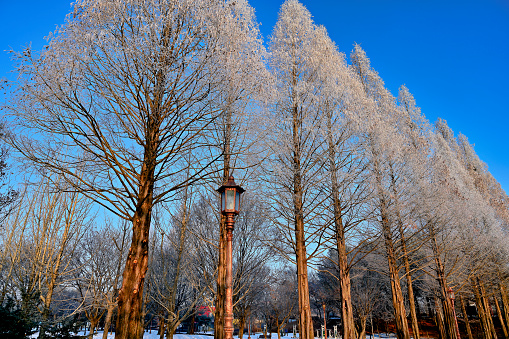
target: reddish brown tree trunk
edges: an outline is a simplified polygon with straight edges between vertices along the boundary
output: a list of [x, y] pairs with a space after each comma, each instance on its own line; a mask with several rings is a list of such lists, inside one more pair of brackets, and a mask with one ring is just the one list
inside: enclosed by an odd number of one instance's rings
[[[214, 321], [214, 339], [225, 339], [225, 316], [227, 272], [226, 260], [227, 252], [227, 240], [226, 217], [221, 214], [220, 224], [220, 228], [218, 262], [218, 271], [216, 293], [216, 299]], [[231, 145], [232, 123], [232, 112], [230, 108], [227, 108], [225, 112], [223, 148], [224, 157], [223, 160], [223, 182], [227, 181], [230, 175]]]
[[116, 304], [110, 303], [107, 310], [104, 327], [102, 339], [107, 339], [109, 330], [110, 330], [113, 313], [116, 307]]
[[435, 316], [436, 320], [436, 323], [439, 329], [439, 338], [442, 339], [447, 339], [446, 328], [445, 330], [444, 321], [444, 316], [442, 310], [441, 304], [438, 299], [439, 298], [435, 297], [435, 308], [436, 312]]
[[493, 339], [497, 339], [497, 335], [495, 329], [491, 312], [491, 309], [486, 291], [483, 284], [478, 280], [478, 284], [480, 289], [481, 297], [482, 302], [484, 306], [484, 309], [487, 320], [488, 325], [493, 337]]
[[396, 334], [399, 339], [409, 339], [410, 335], [407, 321], [403, 295], [402, 293], [400, 281], [399, 271], [396, 260], [396, 256], [394, 246], [389, 220], [387, 214], [386, 202], [382, 199], [381, 201], [382, 213], [382, 223], [383, 233], [389, 269], [390, 285], [391, 283], [392, 300], [394, 311], [396, 326]]
[[462, 311], [466, 328], [468, 337], [468, 339], [473, 339], [473, 337], [469, 321], [465, 305], [463, 298], [460, 296], [459, 298], [460, 300]]
[[448, 288], [446, 280], [445, 271], [444, 265], [441, 258], [435, 232], [431, 224], [429, 230], [430, 228], [431, 243], [435, 264], [436, 279], [439, 285], [440, 294], [442, 303], [443, 317], [447, 339], [460, 339], [457, 336], [456, 323], [453, 308], [452, 302], [448, 296]]
[[158, 328], [159, 339], [164, 339], [165, 332], [166, 328], [166, 322], [164, 316], [161, 314], [159, 317], [159, 330]]
[[142, 308], [144, 283], [148, 265], [149, 233], [151, 221], [151, 213], [153, 205], [153, 191], [154, 177], [153, 158], [146, 154], [145, 159], [152, 159], [152, 161], [146, 160], [141, 171], [140, 186], [136, 210], [132, 220], [133, 224], [132, 240], [125, 266], [123, 277], [122, 286], [119, 292], [118, 301], [118, 315], [115, 336], [116, 339], [137, 339], [141, 338], [143, 329]]
[[338, 184], [336, 160], [336, 148], [332, 138], [333, 133], [332, 128], [332, 117], [330, 112], [328, 112], [327, 122], [328, 136], [329, 166], [332, 194], [332, 199], [334, 210], [334, 221], [336, 241], [338, 256], [339, 279], [340, 285], [341, 307], [343, 329], [342, 334], [342, 339], [355, 339], [355, 327], [352, 303], [351, 298], [351, 283], [349, 271], [346, 244], [345, 229], [342, 217], [342, 209]]
[[309, 294], [307, 254], [305, 239], [303, 201], [303, 193], [301, 173], [300, 131], [302, 123], [299, 118], [298, 113], [298, 106], [294, 102], [293, 111], [293, 194], [294, 216], [295, 248], [297, 271], [299, 311], [300, 339], [312, 339], [314, 334], [311, 313]]
[[509, 301], [507, 295], [506, 290], [503, 284], [501, 283], [500, 282], [499, 286], [502, 304], [505, 318], [506, 325], [509, 329]]
[[214, 339], [224, 339], [224, 316], [225, 316], [224, 312], [226, 295], [226, 239], [227, 241], [226, 233], [225, 216], [221, 215], [220, 226], [219, 248], [218, 263], [218, 271], [216, 293], [216, 300], [214, 322]]
[[496, 307], [497, 313], [497, 315], [501, 324], [502, 329], [505, 339], [509, 339], [508, 331], [505, 323], [501, 309], [498, 301], [496, 296], [494, 296], [494, 302]]
[[392, 166], [391, 164], [391, 171], [390, 169], [392, 187], [394, 198], [398, 228], [400, 238], [402, 253], [403, 260], [405, 269], [405, 273], [407, 284], [407, 288], [409, 305], [412, 325], [413, 338], [420, 339], [420, 335], [417, 316], [412, 282], [411, 271], [409, 256], [405, 235], [405, 231], [402, 217], [401, 216], [399, 204], [398, 193], [396, 187], [396, 181]]
[[491, 331], [486, 314], [484, 303], [483, 303], [481, 294], [480, 289], [477, 282], [473, 281], [472, 280], [472, 285], [474, 292], [475, 300], [477, 308], [477, 310], [480, 320], [481, 324], [481, 328], [483, 332], [484, 336], [485, 339], [493, 339]]

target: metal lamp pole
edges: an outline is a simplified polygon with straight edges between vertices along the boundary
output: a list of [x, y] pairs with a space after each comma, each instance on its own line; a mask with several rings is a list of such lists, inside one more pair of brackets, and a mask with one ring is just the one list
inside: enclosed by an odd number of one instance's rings
[[454, 305], [455, 295], [451, 287], [449, 287], [448, 292], [449, 299], [451, 300], [452, 308], [455, 321], [456, 334], [458, 339], [462, 338], [460, 336], [460, 335], [458, 323]]
[[240, 204], [240, 196], [245, 190], [240, 186], [235, 183], [233, 176], [230, 176], [227, 182], [222, 185], [217, 191], [221, 194], [221, 213], [226, 216], [227, 245], [226, 250], [226, 289], [225, 312], [225, 339], [233, 339], [233, 334], [234, 330], [233, 325], [233, 296], [232, 287], [233, 283], [232, 272], [232, 240], [235, 221], [234, 217], [239, 214]]
[[326, 306], [324, 302], [323, 304], [323, 308], [324, 324], [324, 338], [327, 339], [327, 335], [326, 320]]

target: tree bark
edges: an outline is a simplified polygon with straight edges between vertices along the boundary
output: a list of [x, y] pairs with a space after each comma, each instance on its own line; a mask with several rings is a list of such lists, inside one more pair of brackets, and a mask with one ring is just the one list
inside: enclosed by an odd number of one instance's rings
[[90, 319], [90, 326], [89, 331], [88, 338], [93, 339], [94, 333], [96, 329], [99, 322], [99, 319], [97, 318], [92, 318], [94, 319]]
[[115, 311], [116, 305], [114, 304], [113, 304], [108, 305], [105, 321], [102, 339], [107, 339], [109, 330], [111, 325], [113, 313], [114, 309]]
[[440, 304], [439, 300], [436, 296], [435, 299], [435, 316], [437, 325], [439, 329], [439, 335], [440, 339], [447, 339], [447, 335], [444, 324], [444, 318], [441, 305]]
[[360, 339], [365, 339], [366, 337], [366, 328], [367, 318], [366, 316], [362, 316], [359, 318], [360, 324], [357, 338]]
[[391, 182], [394, 198], [396, 209], [396, 215], [401, 244], [403, 262], [404, 262], [406, 280], [407, 284], [407, 289], [410, 312], [411, 317], [413, 337], [416, 339], [420, 339], [420, 335], [417, 316], [413, 288], [409, 255], [406, 242], [402, 217], [400, 212], [399, 201], [396, 186], [396, 180], [394, 175], [392, 165], [391, 167]]
[[473, 337], [469, 321], [468, 316], [463, 298], [460, 296], [459, 298], [460, 300], [462, 311], [466, 328], [468, 337], [468, 339], [473, 339]]
[[498, 318], [501, 324], [501, 325], [505, 339], [509, 339], [508, 331], [505, 323], [501, 309], [498, 301], [496, 295], [494, 297], [494, 302], [496, 307], [497, 313]]
[[382, 224], [385, 246], [387, 256], [392, 296], [392, 300], [394, 311], [396, 326], [396, 334], [399, 339], [410, 339], [410, 335], [407, 321], [403, 295], [402, 293], [400, 281], [399, 270], [397, 266], [395, 250], [387, 212], [386, 203], [383, 197], [380, 203], [382, 208]]
[[[141, 172], [140, 185], [137, 207], [132, 220], [133, 226], [132, 241], [124, 269], [122, 286], [119, 292], [118, 301], [118, 315], [115, 336], [116, 339], [137, 339], [141, 338], [142, 332], [142, 300], [145, 277], [148, 266], [149, 234], [153, 201], [154, 169], [155, 159], [149, 154], [145, 154], [145, 161]], [[145, 153], [152, 153], [149, 149]]]
[[[165, 319], [163, 315], [160, 315], [159, 320], [159, 328], [158, 332], [159, 336], [159, 339], [164, 339], [164, 337], [166, 330], [166, 323]], [[105, 339], [107, 338], [102, 338]]]
[[[227, 240], [226, 217], [221, 214], [220, 221], [219, 251], [218, 260], [218, 270], [216, 294], [216, 300], [214, 322], [214, 339], [225, 339], [225, 316], [226, 294], [226, 280], [227, 276], [226, 272], [227, 268], [226, 264], [227, 248]], [[223, 147], [224, 158], [223, 159], [223, 182], [227, 181], [230, 175], [231, 147], [232, 123], [232, 112], [229, 107], [224, 111], [225, 117]]]
[[486, 312], [484, 304], [482, 300], [480, 289], [476, 281], [472, 280], [472, 287], [473, 287], [477, 310], [480, 320], [481, 324], [481, 328], [483, 332], [484, 336], [485, 339], [493, 339], [491, 331], [486, 314]]
[[327, 116], [329, 169], [330, 173], [332, 199], [334, 210], [334, 224], [335, 228], [336, 244], [338, 255], [338, 261], [341, 303], [342, 323], [343, 327], [342, 334], [342, 339], [355, 339], [355, 327], [352, 303], [351, 298], [351, 281], [349, 273], [345, 233], [345, 229], [342, 217], [342, 208], [339, 193], [336, 162], [335, 160], [337, 155], [336, 148], [332, 138], [332, 117], [329, 111]]
[[243, 334], [246, 322], [246, 317], [244, 311], [240, 317], [239, 315], [239, 333], [238, 335], [239, 339], [243, 339]]
[[292, 127], [293, 159], [293, 195], [294, 217], [295, 246], [297, 270], [297, 274], [299, 311], [300, 339], [312, 339], [314, 335], [309, 295], [307, 253], [305, 239], [303, 200], [303, 192], [301, 172], [301, 160], [300, 135], [302, 127], [302, 122], [299, 116], [299, 108], [297, 103], [296, 92], [297, 82], [295, 68], [293, 71], [292, 87], [294, 90], [292, 93], [292, 118], [293, 122]]
[[224, 317], [224, 313], [226, 294], [226, 231], [225, 216], [221, 215], [220, 226], [219, 248], [218, 263], [218, 270], [216, 294], [216, 300], [214, 322], [214, 339], [224, 339], [225, 332], [224, 331]]
[[509, 302], [507, 294], [505, 287], [501, 282], [499, 285], [499, 286], [501, 297], [502, 304], [504, 312], [506, 327], [508, 327], [509, 329]]
[[488, 325], [493, 337], [493, 339], [497, 339], [497, 336], [494, 325], [493, 320], [491, 313], [491, 308], [489, 303], [489, 299], [483, 284], [478, 280], [479, 288], [480, 288], [481, 298], [483, 303]]
[[441, 297], [443, 313], [443, 317], [447, 339], [457, 339], [456, 322], [455, 320], [452, 302], [448, 296], [448, 288], [446, 280], [445, 271], [444, 265], [440, 256], [440, 252], [438, 246], [435, 233], [432, 225], [430, 225], [430, 229], [431, 243], [435, 264], [436, 279], [438, 283]]

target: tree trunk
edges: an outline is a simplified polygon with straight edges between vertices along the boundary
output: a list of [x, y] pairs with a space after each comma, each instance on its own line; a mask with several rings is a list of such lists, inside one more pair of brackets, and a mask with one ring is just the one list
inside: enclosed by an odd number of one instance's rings
[[460, 298], [461, 307], [463, 315], [466, 328], [468, 337], [468, 339], [473, 339], [473, 337], [469, 321], [465, 305], [463, 298], [460, 295], [459, 300]]
[[406, 254], [404, 254], [405, 268], [406, 277], [407, 283], [408, 296], [412, 323], [412, 330], [413, 338], [420, 339], [420, 331], [419, 329], [417, 315], [414, 295], [411, 275], [410, 270], [410, 266], [408, 258]]
[[415, 299], [413, 289], [409, 256], [405, 236], [403, 220], [401, 216], [397, 191], [396, 186], [396, 181], [395, 176], [393, 171], [393, 167], [391, 164], [390, 168], [391, 184], [394, 197], [396, 220], [397, 218], [398, 229], [400, 237], [401, 246], [407, 284], [407, 290], [412, 326], [413, 337], [416, 339], [420, 339], [420, 336], [418, 322], [415, 304]]
[[497, 335], [495, 329], [492, 316], [491, 313], [491, 308], [489, 303], [489, 299], [486, 292], [483, 284], [478, 280], [478, 282], [481, 294], [481, 298], [484, 306], [485, 315], [486, 315], [488, 325], [493, 337], [493, 339], [497, 339]]
[[242, 312], [242, 314], [239, 318], [239, 336], [238, 334], [239, 339], [243, 339], [243, 334], [246, 322], [246, 317], [244, 312]]
[[431, 244], [435, 263], [436, 280], [438, 281], [442, 304], [443, 313], [443, 317], [447, 339], [461, 339], [457, 337], [456, 324], [452, 302], [448, 296], [448, 288], [446, 280], [445, 271], [444, 265], [440, 256], [440, 252], [433, 227], [433, 225], [430, 225]]
[[116, 305], [112, 303], [111, 302], [108, 306], [106, 315], [105, 320], [103, 334], [102, 339], [107, 339], [109, 330], [111, 325], [111, 322], [114, 310], [115, 310]]
[[90, 327], [89, 331], [88, 338], [93, 339], [94, 333], [96, 329], [99, 322], [99, 319], [97, 318], [93, 318], [91, 319], [90, 320]]
[[[311, 313], [309, 294], [307, 255], [305, 240], [303, 200], [303, 192], [301, 172], [301, 164], [300, 131], [302, 128], [302, 122], [299, 117], [299, 110], [295, 92], [292, 93], [293, 99], [292, 115], [293, 123], [292, 129], [293, 155], [293, 193], [295, 244], [297, 271], [299, 313], [300, 339], [312, 339], [314, 334]], [[293, 88], [296, 89], [296, 71], [294, 70]]]
[[[164, 339], [164, 337], [166, 329], [166, 321], [163, 315], [160, 315], [159, 320], [159, 330], [158, 328], [159, 339]], [[102, 338], [105, 339], [107, 338]]]
[[193, 313], [190, 320], [190, 325], [188, 329], [188, 334], [193, 335], [194, 335], [195, 329], [195, 317], [196, 313], [193, 309]]
[[444, 322], [444, 318], [441, 305], [441, 304], [436, 296], [435, 299], [435, 320], [439, 330], [439, 338], [442, 339], [447, 339], [446, 328], [445, 330]]
[[507, 294], [505, 287], [501, 282], [499, 285], [499, 286], [501, 297], [502, 304], [504, 312], [505, 317], [506, 327], [509, 328], [509, 302]]
[[494, 296], [494, 302], [496, 307], [497, 313], [498, 318], [501, 324], [501, 325], [505, 339], [509, 339], [508, 331], [506, 327], [506, 326], [501, 309], [499, 305], [499, 303], [496, 296]]
[[367, 317], [365, 316], [360, 316], [359, 318], [360, 324], [358, 334], [358, 339], [365, 339], [366, 337], [366, 327]]
[[[153, 205], [154, 161], [149, 161], [150, 156], [146, 154], [144, 164], [141, 172], [140, 185], [137, 207], [132, 221], [133, 225], [132, 240], [125, 266], [123, 277], [122, 286], [119, 292], [118, 301], [118, 313], [115, 339], [139, 339], [142, 335], [142, 309], [144, 281], [148, 266], [149, 234], [151, 219], [151, 214]], [[147, 149], [145, 153], [150, 153]]]
[[340, 285], [341, 307], [343, 329], [342, 334], [342, 339], [355, 339], [355, 327], [352, 303], [351, 298], [351, 283], [349, 271], [346, 245], [345, 230], [342, 215], [342, 208], [339, 193], [337, 174], [337, 168], [335, 160], [337, 155], [335, 145], [332, 139], [332, 118], [329, 113], [327, 121], [329, 154], [329, 167], [332, 192], [332, 196], [334, 211], [334, 221], [336, 241], [338, 256], [339, 279]]
[[224, 339], [225, 332], [224, 331], [224, 314], [226, 294], [226, 243], [227, 239], [226, 234], [226, 217], [221, 214], [220, 225], [219, 250], [218, 261], [218, 270], [216, 294], [216, 304], [214, 320], [214, 339]]
[[172, 326], [167, 326], [166, 339], [173, 339], [174, 337], [175, 330], [176, 328]]
[[[226, 217], [227, 216], [221, 215], [220, 220], [219, 252], [218, 259], [218, 270], [216, 296], [216, 304], [214, 320], [214, 339], [225, 339], [225, 317], [226, 295], [226, 282], [227, 268], [226, 264], [227, 250], [227, 240]], [[224, 157], [223, 160], [223, 182], [227, 181], [230, 175], [231, 147], [232, 123], [232, 111], [228, 106], [225, 112], [225, 118], [223, 148]]]
[[482, 299], [480, 291], [480, 287], [473, 279], [472, 284], [472, 285], [474, 292], [478, 315], [479, 315], [481, 326], [484, 336], [485, 339], [493, 339], [491, 331], [486, 314], [484, 303], [483, 304]]
[[409, 339], [410, 337], [406, 315], [405, 305], [400, 282], [399, 270], [397, 266], [396, 257], [388, 216], [387, 215], [386, 202], [382, 199], [381, 203], [382, 209], [382, 225], [385, 245], [389, 269], [392, 297], [396, 326], [396, 334], [399, 339]]

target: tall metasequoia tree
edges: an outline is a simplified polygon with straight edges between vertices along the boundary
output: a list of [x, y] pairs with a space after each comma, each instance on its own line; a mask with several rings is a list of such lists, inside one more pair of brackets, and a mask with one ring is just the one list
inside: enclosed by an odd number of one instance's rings
[[[419, 204], [419, 199], [422, 199], [420, 192], [414, 188], [419, 187], [423, 184], [423, 173], [426, 169], [426, 164], [430, 150], [429, 146], [426, 140], [426, 134], [430, 127], [417, 106], [413, 96], [404, 84], [399, 88], [398, 99], [401, 110], [400, 132], [404, 133], [404, 149], [403, 154], [408, 182], [410, 183], [412, 194], [403, 198], [415, 206]], [[413, 286], [410, 256], [412, 249], [411, 242], [407, 237], [407, 228], [403, 221], [401, 206], [396, 189], [396, 180], [392, 174], [391, 178], [395, 200], [396, 220], [401, 244], [402, 258], [407, 286], [408, 299], [411, 318], [413, 336], [418, 339], [420, 337]], [[417, 244], [414, 248], [419, 248], [419, 244]], [[414, 233], [419, 231], [415, 228]]]
[[375, 192], [378, 218], [385, 247], [391, 284], [392, 298], [396, 327], [397, 338], [410, 338], [403, 295], [400, 280], [400, 269], [397, 262], [398, 258], [397, 238], [395, 236], [390, 207], [393, 203], [393, 193], [391, 189], [392, 182], [387, 175], [392, 167], [397, 147], [401, 142], [394, 130], [394, 115], [397, 109], [394, 99], [384, 86], [383, 82], [377, 73], [370, 67], [370, 62], [365, 53], [359, 45], [356, 45], [351, 55], [352, 68], [363, 87], [366, 96], [371, 102], [367, 109], [368, 114], [366, 118], [365, 129], [366, 150], [370, 158], [370, 170]]
[[[11, 143], [43, 173], [57, 172], [72, 186], [133, 225], [132, 241], [124, 271], [122, 287], [118, 296], [117, 338], [140, 338], [142, 331], [142, 304], [143, 286], [148, 264], [149, 231], [153, 206], [167, 199], [184, 186], [208, 175], [208, 168], [217, 158], [206, 155], [201, 147], [208, 140], [205, 136], [211, 123], [221, 114], [222, 99], [220, 95], [227, 83], [222, 64], [229, 39], [223, 38], [237, 30], [250, 29], [238, 20], [223, 20], [231, 13], [230, 4], [220, 0], [176, 1], [165, 0], [125, 1], [82, 0], [76, 2], [64, 25], [53, 34], [46, 49], [38, 55], [28, 49], [16, 55], [19, 75], [17, 86], [6, 109], [15, 116], [23, 131], [18, 138], [11, 138]], [[193, 162], [189, 172], [185, 172], [188, 162], [180, 161], [193, 151]], [[241, 53], [232, 53], [231, 59], [239, 58]]]
[[348, 233], [357, 226], [364, 216], [361, 212], [359, 207], [364, 201], [366, 194], [366, 187], [363, 183], [362, 177], [365, 167], [365, 162], [358, 152], [359, 148], [356, 142], [356, 109], [362, 106], [363, 90], [358, 81], [353, 77], [344, 60], [344, 55], [339, 53], [323, 27], [319, 27], [316, 31], [316, 48], [322, 51], [317, 57], [317, 62], [320, 66], [317, 71], [317, 77], [321, 83], [320, 87], [319, 108], [324, 124], [324, 151], [326, 161], [324, 167], [327, 177], [323, 182], [324, 190], [330, 195], [332, 234], [333, 241], [337, 252], [337, 257], [334, 261], [338, 268], [337, 272], [340, 289], [342, 324], [342, 337], [346, 339], [356, 338], [353, 305], [352, 307], [350, 270], [352, 265], [348, 258], [347, 241]]
[[[315, 131], [319, 128], [320, 114], [314, 105], [319, 85], [316, 80], [316, 71], [319, 66], [316, 56], [323, 52], [316, 48], [315, 26], [307, 9], [296, 0], [288, 0], [282, 5], [277, 22], [270, 40], [270, 68], [276, 80], [276, 103], [268, 122], [271, 133], [268, 138], [268, 146], [272, 155], [269, 160], [271, 168], [271, 183], [275, 193], [271, 198], [275, 216], [274, 220], [280, 232], [278, 237], [280, 241], [285, 241], [293, 253], [288, 256], [294, 258], [297, 266], [297, 277], [299, 301], [299, 330], [300, 338], [307, 339], [314, 338], [309, 292], [308, 271], [309, 255], [307, 249], [310, 242], [318, 241], [320, 230], [312, 225], [313, 217], [320, 199], [323, 199], [317, 189], [317, 183], [320, 179], [319, 151], [322, 140]], [[314, 244], [315, 248], [319, 248], [319, 244]]]
[[[225, 50], [218, 58], [222, 58], [223, 74], [226, 84], [225, 88], [220, 97], [221, 116], [214, 122], [214, 129], [216, 133], [213, 144], [217, 145], [223, 160], [217, 165], [223, 167], [217, 172], [222, 174], [214, 183], [218, 186], [227, 181], [236, 167], [241, 167], [243, 162], [240, 158], [248, 155], [252, 140], [246, 136], [254, 133], [249, 133], [249, 127], [246, 123], [247, 117], [246, 107], [250, 98], [256, 97], [261, 88], [266, 82], [268, 75], [263, 60], [265, 53], [254, 16], [254, 9], [244, 0], [228, 2], [229, 11], [223, 20], [238, 21], [242, 24], [224, 37]], [[224, 306], [226, 295], [226, 217], [221, 214], [219, 226], [218, 257], [218, 267], [214, 323], [214, 339], [222, 339], [225, 334], [224, 329], [225, 321]], [[234, 27], [232, 23], [226, 27]], [[239, 27], [247, 27], [250, 29], [243, 29]], [[232, 58], [232, 54], [237, 56]]]
[[451, 281], [466, 283], [482, 266], [491, 251], [487, 246], [490, 241], [491, 235], [497, 224], [493, 216], [492, 209], [484, 202], [482, 197], [476, 190], [473, 182], [462, 165], [458, 156], [459, 147], [451, 131], [443, 120], [439, 120], [436, 124], [436, 133], [430, 134], [430, 139], [433, 145], [433, 153], [430, 164], [428, 193], [423, 192], [423, 213], [426, 224], [426, 230], [429, 240], [431, 256], [434, 262], [433, 274], [438, 284], [438, 289], [444, 312], [444, 322], [447, 338], [457, 338], [457, 333], [452, 302], [448, 296], [449, 285]]

